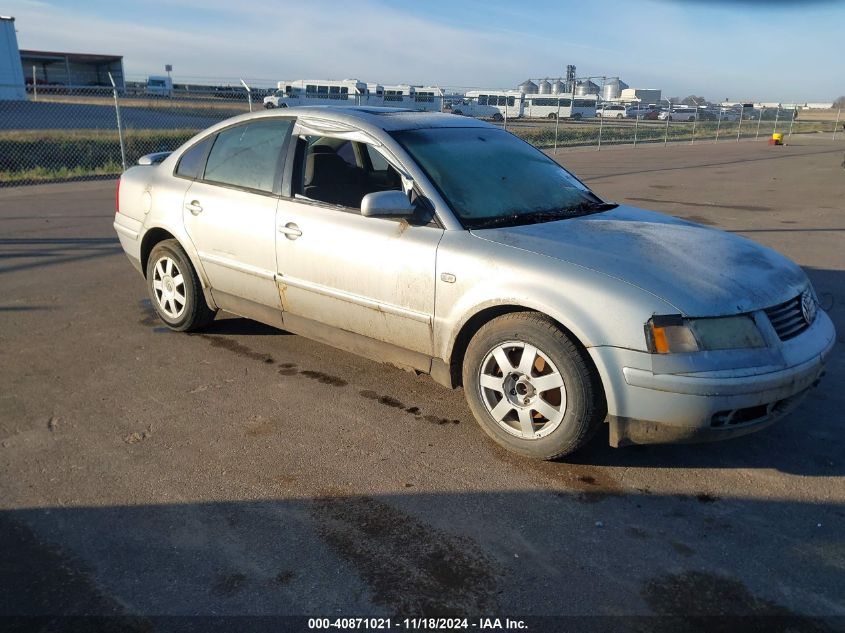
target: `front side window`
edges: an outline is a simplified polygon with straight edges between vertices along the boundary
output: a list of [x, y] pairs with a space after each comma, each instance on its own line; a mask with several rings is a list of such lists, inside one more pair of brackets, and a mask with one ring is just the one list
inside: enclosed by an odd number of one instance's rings
[[281, 151], [293, 125], [293, 121], [284, 119], [260, 119], [223, 130], [218, 134], [209, 154], [203, 179], [209, 182], [236, 186], [264, 192], [272, 192], [278, 175], [280, 171]]
[[601, 200], [557, 163], [527, 143], [500, 129], [478, 128], [435, 128], [395, 132], [393, 136], [419, 164], [442, 194], [466, 228], [482, 228], [492, 226], [537, 222], [576, 216], [603, 210]]
[[356, 210], [360, 208], [363, 197], [369, 193], [392, 190], [402, 191], [401, 177], [376, 148], [366, 144], [331, 137], [307, 136], [300, 140], [300, 155], [302, 179], [295, 192], [312, 200]]

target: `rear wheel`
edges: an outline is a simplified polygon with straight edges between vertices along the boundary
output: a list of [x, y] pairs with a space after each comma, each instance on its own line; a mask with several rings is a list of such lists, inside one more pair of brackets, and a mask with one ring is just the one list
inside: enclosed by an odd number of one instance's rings
[[497, 112], [498, 113], [493, 114], [492, 119], [494, 121], [495, 121], [499, 122], [503, 120], [503, 116], [502, 114]]
[[617, 118], [621, 119], [622, 118], [625, 116], [621, 113], [619, 113], [618, 115], [617, 113]]
[[158, 315], [167, 326], [176, 331], [191, 331], [200, 329], [214, 320], [216, 312], [208, 307], [202, 292], [202, 287], [198, 277], [187, 255], [176, 240], [170, 239], [158, 243], [152, 250], [147, 265], [147, 282], [152, 304]]
[[509, 450], [534, 458], [553, 459], [573, 452], [587, 443], [606, 416], [606, 406], [599, 377], [583, 350], [549, 318], [531, 311], [504, 315], [484, 325], [471, 341], [466, 351], [463, 369], [463, 384], [467, 400], [477, 420], [490, 437]]
[[549, 119], [555, 120], [557, 117], [556, 113], [549, 113], [547, 117]]

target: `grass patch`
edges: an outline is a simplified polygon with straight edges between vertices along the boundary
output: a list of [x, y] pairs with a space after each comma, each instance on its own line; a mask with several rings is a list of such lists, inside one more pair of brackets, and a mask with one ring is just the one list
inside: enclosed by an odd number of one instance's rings
[[[61, 180], [70, 180], [119, 174], [122, 170], [119, 140], [116, 130], [84, 130], [26, 130], [0, 131], [0, 187]], [[141, 130], [129, 128], [125, 132], [127, 164], [133, 166], [142, 155], [159, 151], [172, 151], [196, 134], [199, 129]], [[743, 122], [740, 129], [737, 122], [726, 122], [719, 126], [713, 122], [698, 122], [695, 131], [695, 141], [715, 141], [718, 127], [719, 142], [735, 140], [738, 132], [742, 139], [769, 139], [774, 129], [774, 122], [764, 120], [758, 129], [755, 121]], [[594, 146], [598, 141], [599, 125], [594, 123], [560, 126], [557, 137], [557, 147]], [[541, 149], [555, 146], [555, 127], [512, 127], [510, 131]], [[634, 143], [634, 126], [605, 125], [602, 130], [602, 145]], [[641, 124], [637, 130], [637, 143], [661, 143], [667, 130], [663, 124]], [[671, 122], [667, 140], [675, 142], [693, 140], [692, 123]], [[829, 122], [795, 120], [792, 134], [833, 131]], [[789, 122], [779, 121], [777, 131], [788, 134]]]
[[[26, 130], [0, 133], [0, 186], [48, 180], [74, 179], [86, 176], [118, 174], [122, 171], [119, 139], [116, 131], [94, 130], [62, 130], [52, 131]], [[173, 151], [195, 134], [197, 130], [130, 130], [125, 133], [127, 165], [133, 165], [143, 155], [158, 151]]]

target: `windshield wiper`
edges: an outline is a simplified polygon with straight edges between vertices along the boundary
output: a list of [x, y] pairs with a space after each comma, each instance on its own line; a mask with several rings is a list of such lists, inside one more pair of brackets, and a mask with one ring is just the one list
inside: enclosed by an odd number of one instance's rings
[[475, 220], [467, 223], [469, 229], [480, 229], [507, 226], [525, 225], [553, 221], [617, 208], [618, 204], [598, 201], [583, 201], [575, 205], [564, 208], [527, 213], [516, 213]]

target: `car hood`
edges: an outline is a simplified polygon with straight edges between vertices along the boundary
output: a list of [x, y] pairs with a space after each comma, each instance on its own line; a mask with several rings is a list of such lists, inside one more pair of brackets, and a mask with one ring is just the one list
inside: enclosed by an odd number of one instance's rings
[[558, 221], [520, 226], [472, 231], [474, 235], [493, 242], [546, 256], [593, 270], [624, 281], [663, 299], [687, 316], [712, 316], [736, 314], [764, 308], [783, 302], [799, 294], [808, 284], [806, 275], [796, 264], [772, 250], [742, 237], [661, 214], [632, 207], [620, 206], [610, 211]]

